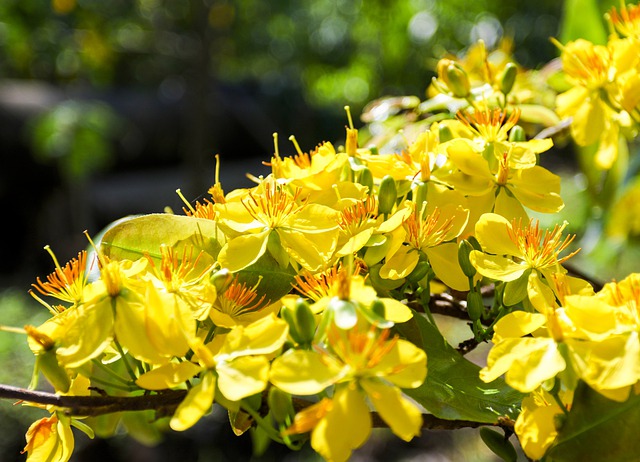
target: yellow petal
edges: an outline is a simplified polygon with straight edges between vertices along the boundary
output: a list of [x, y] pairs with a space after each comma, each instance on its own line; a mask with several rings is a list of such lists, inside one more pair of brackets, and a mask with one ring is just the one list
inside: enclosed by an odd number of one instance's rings
[[389, 259], [388, 257], [380, 269], [380, 276], [386, 279], [397, 280], [402, 279], [410, 274], [416, 266], [419, 260], [419, 256], [420, 252], [416, 249], [409, 246], [401, 246]]
[[480, 274], [493, 279], [507, 282], [516, 280], [521, 277], [528, 268], [524, 265], [517, 263], [508, 258], [500, 256], [488, 255], [475, 250], [470, 253], [470, 261]]
[[290, 350], [286, 353], [275, 359], [271, 367], [270, 376], [270, 381], [279, 388], [288, 393], [296, 395], [313, 395], [321, 392], [338, 381], [343, 374], [341, 364], [329, 356], [323, 355], [314, 351], [300, 350]]
[[211, 408], [214, 400], [215, 388], [215, 377], [213, 373], [205, 373], [201, 381], [189, 390], [186, 397], [180, 404], [176, 410], [170, 421], [170, 427], [176, 431], [184, 431], [191, 427], [201, 419]]
[[243, 356], [228, 362], [222, 362], [217, 365], [216, 370], [218, 374], [218, 381], [217, 383], [221, 393], [228, 399], [232, 401], [238, 401], [249, 396], [262, 392], [266, 387], [267, 382], [269, 375], [269, 364], [268, 359], [264, 356]]
[[199, 366], [191, 362], [185, 361], [180, 363], [169, 363], [154, 369], [142, 375], [136, 380], [136, 384], [141, 387], [150, 390], [162, 390], [171, 388], [182, 384], [196, 375], [203, 369]]
[[519, 256], [520, 252], [519, 248], [512, 240], [509, 235], [508, 230], [512, 227], [510, 222], [504, 217], [500, 215], [492, 213], [485, 213], [480, 218], [476, 224], [475, 229], [475, 235], [484, 251], [492, 254], [501, 255], [506, 255]]
[[385, 319], [391, 321], [395, 323], [401, 323], [405, 322], [409, 320], [413, 317], [413, 313], [410, 308], [401, 302], [392, 298], [381, 298], [380, 300], [384, 304], [385, 310]]
[[464, 291], [469, 290], [469, 286], [468, 277], [464, 275], [458, 261], [458, 245], [454, 242], [441, 244], [437, 246], [425, 249], [430, 265], [438, 278], [449, 287], [455, 290]]
[[276, 318], [274, 314], [273, 313], [246, 326], [239, 325], [231, 330], [227, 335], [224, 343], [220, 351], [216, 357], [217, 361], [225, 360], [227, 361], [240, 356], [252, 355], [271, 354], [283, 346], [288, 334], [288, 324], [282, 319]]
[[408, 442], [416, 436], [420, 436], [423, 419], [420, 409], [414, 404], [403, 396], [399, 388], [384, 383], [378, 380], [370, 379], [360, 380], [360, 384], [367, 394], [373, 405], [380, 414], [383, 420], [387, 423], [394, 434], [403, 440]]
[[547, 449], [554, 441], [558, 433], [555, 424], [555, 416], [563, 412], [558, 405], [553, 402], [547, 406], [537, 406], [533, 397], [526, 397], [522, 403], [522, 410], [516, 421], [514, 429], [523, 448], [528, 457], [535, 460], [541, 459], [544, 455]]
[[232, 239], [224, 245], [218, 256], [218, 261], [223, 268], [227, 268], [232, 272], [237, 272], [249, 266], [257, 261], [266, 251], [270, 229], [266, 229], [256, 234], [247, 234], [236, 237]]
[[497, 343], [506, 338], [519, 338], [529, 334], [535, 331], [546, 324], [546, 316], [539, 313], [532, 313], [521, 311], [514, 311], [506, 315], [499, 320], [494, 327], [494, 333], [493, 342]]
[[285, 251], [295, 260], [308, 270], [313, 272], [327, 266], [337, 246], [338, 234], [338, 230], [332, 230], [321, 232], [307, 233], [303, 233], [294, 229], [278, 229], [278, 233]]
[[318, 423], [311, 436], [311, 444], [315, 451], [327, 460], [337, 462], [344, 462], [348, 460], [353, 450], [363, 445], [370, 435], [372, 426], [370, 412], [362, 394], [353, 383], [348, 385], [338, 388], [332, 400], [332, 407], [325, 417]]
[[390, 382], [399, 387], [404, 388], [418, 388], [424, 381], [427, 374], [427, 357], [425, 352], [410, 342], [399, 338], [393, 347], [387, 354], [383, 356], [379, 363], [369, 370], [368, 375], [372, 376], [383, 377]]

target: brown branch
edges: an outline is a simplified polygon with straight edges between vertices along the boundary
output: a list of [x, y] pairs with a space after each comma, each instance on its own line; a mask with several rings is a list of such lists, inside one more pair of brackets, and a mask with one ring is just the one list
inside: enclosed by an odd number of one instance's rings
[[63, 409], [66, 414], [73, 416], [94, 416], [125, 411], [132, 411], [155, 410], [164, 415], [170, 415], [184, 398], [186, 394], [186, 390], [169, 390], [154, 394], [149, 394], [138, 396], [123, 397], [117, 396], [81, 396], [59, 395], [54, 393], [31, 390], [0, 384], [0, 398], [10, 399], [46, 405], [52, 405]]
[[[46, 405], [52, 405], [62, 409], [64, 413], [70, 416], [95, 416], [117, 412], [132, 411], [154, 410], [163, 415], [172, 415], [176, 408], [186, 395], [186, 390], [168, 390], [155, 394], [128, 397], [110, 396], [80, 396], [60, 395], [48, 392], [29, 390], [8, 385], [0, 384], [0, 398], [15, 400]], [[495, 424], [464, 420], [452, 420], [442, 419], [430, 414], [423, 414], [423, 429], [446, 430], [452, 430], [462, 428], [475, 428], [488, 425], [497, 425], [505, 427], [514, 426], [508, 422], [500, 420]], [[377, 412], [372, 412], [372, 426], [379, 428], [389, 427]], [[300, 410], [310, 405], [310, 402], [299, 399], [294, 399], [295, 410]]]

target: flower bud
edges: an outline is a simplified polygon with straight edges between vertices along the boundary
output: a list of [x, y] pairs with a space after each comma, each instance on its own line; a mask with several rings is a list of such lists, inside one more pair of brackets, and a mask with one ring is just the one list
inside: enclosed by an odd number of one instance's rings
[[271, 387], [269, 390], [268, 399], [268, 403], [271, 415], [275, 422], [279, 424], [286, 425], [287, 422], [295, 413], [293, 406], [291, 395], [275, 387]]
[[373, 192], [373, 184], [374, 186], [373, 176], [370, 169], [366, 167], [361, 169], [357, 177], [357, 182], [368, 188], [368, 193], [370, 196]]
[[430, 267], [429, 262], [423, 260], [419, 261], [414, 269], [406, 278], [411, 282], [416, 283], [422, 280], [429, 273]]
[[379, 299], [375, 299], [372, 303], [370, 307], [371, 311], [376, 315], [383, 319], [385, 319], [385, 307], [383, 302]]
[[476, 321], [480, 319], [485, 309], [483, 301], [482, 296], [479, 292], [475, 291], [470, 291], [467, 295], [467, 309], [469, 316], [472, 321]]
[[444, 143], [454, 138], [453, 134], [449, 126], [443, 124], [439, 124], [439, 143]]
[[292, 339], [297, 343], [300, 336], [297, 329], [297, 324], [295, 319], [295, 315], [294, 311], [286, 306], [283, 306], [280, 311], [280, 315], [283, 320], [286, 321], [289, 327], [289, 334]]
[[444, 59], [439, 62], [437, 67], [438, 77], [447, 87], [449, 91], [454, 97], [461, 98], [465, 98], [469, 95], [470, 89], [470, 85], [468, 77], [462, 66], [455, 62], [447, 59]]
[[299, 297], [295, 304], [295, 309], [294, 313], [297, 333], [298, 337], [297, 342], [301, 344], [309, 344], [312, 342], [315, 335], [316, 325], [315, 317], [307, 302]]
[[428, 183], [426, 182], [420, 182], [414, 190], [415, 197], [414, 202], [415, 202], [416, 212], [419, 213], [422, 211], [423, 204], [427, 201], [427, 197]]
[[390, 175], [386, 175], [382, 180], [379, 187], [378, 196], [378, 214], [389, 214], [393, 210], [397, 197], [397, 189], [395, 181]]
[[224, 292], [232, 281], [233, 277], [230, 271], [226, 268], [222, 268], [211, 275], [210, 281], [215, 288], [217, 293], [220, 294]]
[[41, 371], [57, 392], [67, 393], [71, 384], [69, 377], [66, 371], [58, 362], [54, 348], [49, 350], [45, 350], [36, 356], [36, 369]]
[[509, 133], [509, 141], [512, 142], [522, 142], [526, 141], [526, 135], [524, 130], [520, 125], [516, 125], [511, 128], [511, 129]]
[[502, 93], [506, 95], [511, 92], [517, 75], [517, 66], [513, 63], [509, 62], [511, 63], [507, 63], [504, 69], [500, 78], [500, 89]]
[[475, 267], [471, 264], [469, 256], [471, 251], [474, 250], [473, 246], [467, 239], [460, 241], [458, 251], [458, 261], [463, 273], [469, 278], [475, 277], [477, 271], [476, 271]]

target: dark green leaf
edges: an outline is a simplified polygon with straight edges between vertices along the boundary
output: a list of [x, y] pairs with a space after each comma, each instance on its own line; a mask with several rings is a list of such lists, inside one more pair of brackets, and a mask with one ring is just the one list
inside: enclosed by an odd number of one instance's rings
[[523, 395], [512, 389], [501, 378], [487, 384], [479, 378], [479, 367], [463, 357], [446, 341], [437, 328], [423, 316], [416, 313], [411, 321], [396, 325], [401, 334], [425, 350], [427, 354], [428, 373], [425, 382], [419, 388], [403, 390], [438, 418], [468, 420], [486, 423], [496, 423], [499, 417], [507, 415], [516, 418]]
[[632, 462], [640, 460], [640, 439], [637, 432], [640, 427], [640, 395], [633, 395], [626, 401], [621, 403], [609, 400], [590, 388], [585, 383], [580, 383], [575, 392], [571, 410], [560, 431], [555, 444], [548, 452], [548, 461], [553, 462], [566, 462], [593, 460], [600, 461]]

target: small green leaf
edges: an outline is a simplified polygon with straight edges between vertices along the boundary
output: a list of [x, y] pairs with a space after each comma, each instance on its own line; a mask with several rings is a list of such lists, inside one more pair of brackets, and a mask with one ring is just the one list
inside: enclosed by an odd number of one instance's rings
[[427, 355], [428, 373], [425, 382], [419, 388], [403, 390], [438, 418], [468, 420], [485, 423], [497, 423], [499, 417], [506, 415], [514, 419], [517, 415], [523, 395], [509, 387], [501, 378], [489, 383], [483, 382], [479, 377], [479, 367], [463, 357], [446, 341], [437, 328], [419, 313], [415, 313], [411, 321], [396, 325], [400, 333], [426, 351]]
[[124, 259], [136, 260], [145, 256], [149, 256], [158, 261], [161, 255], [160, 250], [161, 245], [169, 246], [181, 257], [183, 249], [192, 247], [194, 259], [199, 251], [203, 251], [207, 258], [201, 258], [200, 264], [204, 266], [209, 265], [216, 259], [221, 247], [221, 235], [215, 222], [207, 219], [171, 214], [150, 214], [117, 221], [106, 230], [100, 242], [100, 249], [107, 257], [119, 260]]
[[571, 410], [559, 433], [555, 443], [547, 453], [549, 462], [571, 462], [581, 460], [629, 462], [640, 460], [640, 440], [637, 435], [640, 427], [640, 395], [631, 395], [627, 401], [621, 403], [607, 399], [581, 382], [575, 392]]
[[581, 38], [588, 40], [596, 44], [605, 44], [607, 41], [607, 32], [604, 25], [603, 16], [599, 9], [599, 2], [595, 0], [567, 0], [564, 5], [563, 17], [560, 28], [561, 32], [561, 39], [563, 43]]

